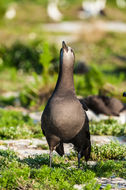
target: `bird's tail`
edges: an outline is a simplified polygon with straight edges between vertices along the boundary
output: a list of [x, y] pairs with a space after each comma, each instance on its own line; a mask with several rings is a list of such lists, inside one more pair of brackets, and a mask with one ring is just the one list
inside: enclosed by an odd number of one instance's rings
[[56, 148], [56, 152], [61, 156], [65, 155], [64, 154], [64, 147], [62, 142], [60, 142], [60, 143]]

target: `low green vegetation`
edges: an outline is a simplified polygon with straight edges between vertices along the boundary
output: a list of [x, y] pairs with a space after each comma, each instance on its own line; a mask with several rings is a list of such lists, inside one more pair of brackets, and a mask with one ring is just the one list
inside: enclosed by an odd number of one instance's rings
[[[83, 169], [72, 168], [77, 165], [77, 161], [67, 163], [67, 158], [61, 158], [58, 156], [53, 156], [53, 168], [49, 168], [48, 164], [49, 160], [48, 155], [36, 156], [33, 158], [26, 158], [21, 160], [16, 156], [14, 152], [10, 151], [6, 151], [0, 150], [0, 176], [1, 174], [0, 181], [0, 188], [13, 189], [19, 189], [23, 188], [28, 189], [58, 189], [56, 190], [62, 189], [66, 189], [73, 190], [75, 184], [80, 184], [84, 185], [85, 190], [89, 189], [93, 190], [100, 189], [100, 185], [96, 181], [96, 177], [109, 177], [113, 175], [124, 178], [126, 179], [126, 161], [119, 161], [115, 162], [111, 160], [105, 161], [99, 161], [95, 166], [89, 166], [83, 165]], [[109, 184], [104, 190], [111, 189]]]
[[8, 97], [0, 96], [0, 106], [4, 106], [3, 107], [7, 105], [15, 105], [15, 97], [11, 96], [12, 97]]
[[[119, 142], [113, 141], [112, 141], [108, 144], [100, 145], [92, 144], [91, 153], [90, 161], [91, 160], [97, 161], [108, 160], [126, 160], [126, 145], [119, 144]], [[68, 156], [68, 160], [70, 159], [71, 161], [76, 160], [77, 162], [77, 156], [76, 152], [70, 152], [72, 153]], [[39, 144], [37, 147], [38, 149], [47, 150], [48, 148], [48, 146], [47, 145], [43, 145]]]
[[[112, 142], [108, 143], [110, 144], [105, 144], [101, 145], [100, 143], [100, 145], [92, 144], [91, 151], [90, 161], [91, 160], [97, 161], [108, 160], [126, 160], [126, 145], [119, 144], [119, 142], [112, 141]], [[68, 157], [71, 161], [74, 160], [78, 161], [77, 160], [77, 156], [76, 152], [71, 152], [71, 153]]]
[[106, 120], [102, 120], [98, 122], [96, 121], [90, 121], [90, 133], [93, 135], [105, 135], [120, 136], [126, 136], [126, 124], [122, 124], [118, 123], [119, 122], [113, 119], [108, 119]]
[[4, 65], [4, 67], [13, 67], [19, 70], [19, 69], [25, 72], [36, 71], [39, 75], [42, 71], [42, 66], [39, 62], [39, 50], [37, 50], [37, 43], [36, 41], [36, 46], [33, 44], [26, 44], [19, 42], [13, 43], [11, 47], [7, 47], [5, 46], [1, 47], [0, 52], [0, 56], [3, 61]]
[[109, 144], [105, 144], [100, 146], [98, 145], [94, 145], [94, 144], [92, 145], [91, 160], [110, 160], [108, 159], [113, 160], [111, 159], [118, 160], [126, 160], [126, 147], [125, 145], [121, 145], [117, 142], [113, 142], [113, 141]]
[[0, 125], [0, 139], [19, 139], [23, 138], [24, 139], [29, 138], [33, 138], [42, 137], [42, 134], [40, 124], [35, 124], [31, 118], [27, 115], [21, 113], [21, 112], [10, 110], [9, 111], [7, 110], [0, 109], [0, 116], [1, 120]]
[[[9, 68], [7, 69], [14, 68], [17, 70], [21, 70], [22, 72], [31, 74], [32, 72], [36, 72], [37, 74], [41, 74], [42, 72], [47, 75], [49, 74], [48, 71], [53, 72], [54, 72], [54, 69], [53, 58], [57, 59], [57, 57], [55, 57], [57, 54], [57, 50], [54, 44], [53, 47], [43, 40], [35, 40], [37, 41], [27, 42], [27, 43], [19, 41], [14, 42], [10, 47], [3, 45], [0, 46], [0, 59], [1, 63], [0, 66], [0, 70], [2, 70], [4, 68]], [[51, 66], [51, 70], [50, 68]]]

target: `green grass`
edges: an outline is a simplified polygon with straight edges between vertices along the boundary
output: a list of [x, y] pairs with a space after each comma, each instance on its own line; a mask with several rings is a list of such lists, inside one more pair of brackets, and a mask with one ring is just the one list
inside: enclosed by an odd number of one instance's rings
[[40, 128], [40, 123], [36, 124], [33, 121], [28, 115], [24, 115], [20, 112], [10, 110], [6, 110], [0, 109], [0, 116], [1, 120], [0, 125], [0, 139], [19, 139], [23, 138], [24, 139], [29, 138], [33, 138], [42, 137], [41, 126]]
[[100, 189], [100, 185], [96, 183], [96, 177], [109, 177], [113, 175], [124, 178], [126, 179], [126, 161], [117, 161], [109, 160], [105, 162], [101, 161], [100, 161], [94, 166], [88, 166], [84, 165], [82, 169], [73, 168], [72, 166], [77, 165], [77, 161], [67, 163], [67, 158], [59, 158], [59, 156], [54, 156], [53, 159], [53, 168], [49, 168], [48, 164], [49, 160], [48, 155], [36, 156], [33, 158], [26, 158], [22, 160], [21, 160], [11, 151], [6, 151], [0, 150], [0, 176], [1, 174], [0, 181], [0, 188], [7, 189], [22, 189], [20, 188], [29, 189], [58, 189], [56, 190], [63, 189], [67, 189], [72, 190], [74, 185], [77, 184], [85, 184], [85, 190], [88, 189], [94, 190], [96, 189]]
[[[112, 141], [108, 144], [100, 145], [92, 144], [91, 149], [90, 161], [91, 160], [97, 161], [108, 160], [126, 160], [126, 145], [119, 144], [118, 142], [114, 142]], [[71, 153], [68, 157], [68, 159], [72, 161], [72, 160], [76, 160], [77, 162], [77, 156], [76, 152], [71, 152]], [[83, 160], [83, 158], [81, 161], [82, 164]]]
[[[118, 142], [114, 142], [112, 141], [108, 144], [100, 145], [92, 144], [90, 160], [98, 161], [107, 160], [126, 160], [126, 145], [120, 145]], [[76, 152], [71, 152], [71, 154], [67, 157], [71, 160], [76, 160], [77, 162], [77, 159]], [[39, 144], [37, 147], [38, 149], [47, 150], [48, 150], [48, 146], [47, 145], [43, 145]]]
[[126, 161], [126, 145], [121, 145], [117, 142], [112, 142], [109, 144], [105, 144], [100, 146], [98, 145], [92, 145], [91, 158], [91, 160], [106, 160], [110, 159], [113, 160], [111, 159], [116, 160], [123, 160], [125, 159]]
[[118, 123], [119, 122], [113, 119], [108, 119], [106, 120], [102, 120], [98, 122], [96, 121], [90, 121], [90, 133], [93, 135], [105, 135], [120, 136], [126, 136], [126, 124], [122, 124]]

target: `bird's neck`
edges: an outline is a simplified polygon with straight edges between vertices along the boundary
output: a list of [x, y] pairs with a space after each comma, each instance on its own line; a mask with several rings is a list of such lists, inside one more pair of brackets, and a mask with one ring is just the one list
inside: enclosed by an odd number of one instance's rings
[[59, 74], [57, 82], [55, 89], [55, 92], [62, 92], [60, 93], [67, 91], [73, 91], [74, 94], [75, 92], [74, 86], [73, 71], [73, 64], [72, 66], [68, 64], [64, 64], [61, 60], [60, 63]]

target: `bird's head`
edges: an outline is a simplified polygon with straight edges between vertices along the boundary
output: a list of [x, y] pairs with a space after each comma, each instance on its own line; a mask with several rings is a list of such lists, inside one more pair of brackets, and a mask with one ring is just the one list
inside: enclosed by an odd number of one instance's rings
[[62, 45], [62, 47], [60, 51], [60, 59], [61, 63], [68, 65], [68, 64], [72, 65], [70, 64], [74, 64], [75, 57], [74, 52], [71, 47], [67, 46], [65, 42], [63, 40]]

